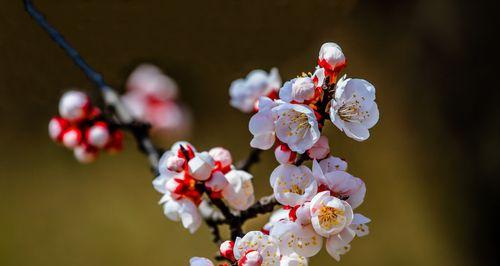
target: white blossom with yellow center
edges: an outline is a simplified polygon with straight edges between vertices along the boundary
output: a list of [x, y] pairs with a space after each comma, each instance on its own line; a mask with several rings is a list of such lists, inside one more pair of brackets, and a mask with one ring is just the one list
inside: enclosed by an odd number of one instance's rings
[[241, 238], [237, 237], [235, 241], [234, 248], [233, 252], [236, 259], [238, 260], [244, 256], [247, 252], [252, 251], [256, 251], [262, 256], [263, 260], [261, 265], [270, 266], [276, 266], [280, 265], [280, 254], [278, 248], [278, 242], [274, 238], [259, 231], [251, 231]]
[[353, 212], [351, 207], [348, 203], [330, 195], [330, 191], [324, 191], [317, 194], [311, 201], [310, 205], [311, 219], [311, 223], [315, 231], [320, 235], [327, 238], [332, 235], [340, 233], [345, 228], [350, 225], [353, 219]]
[[276, 116], [275, 126], [276, 130], [276, 135], [279, 140], [288, 145], [291, 150], [301, 154], [312, 147], [317, 142], [320, 137], [320, 133], [317, 121], [313, 111], [305, 105], [297, 104], [284, 103], [272, 109]]
[[312, 198], [317, 192], [317, 184], [311, 170], [305, 166], [297, 166], [289, 164], [281, 164], [271, 173], [270, 181], [276, 200], [283, 205], [288, 206], [295, 206], [300, 205], [312, 199]]
[[330, 118], [335, 126], [345, 133], [348, 136], [358, 141], [366, 140], [370, 136], [369, 129], [373, 127], [378, 121], [379, 117], [379, 113], [377, 105], [375, 101], [375, 87], [367, 81], [362, 79], [355, 79], [347, 78], [344, 76], [336, 83], [334, 97], [330, 103]]

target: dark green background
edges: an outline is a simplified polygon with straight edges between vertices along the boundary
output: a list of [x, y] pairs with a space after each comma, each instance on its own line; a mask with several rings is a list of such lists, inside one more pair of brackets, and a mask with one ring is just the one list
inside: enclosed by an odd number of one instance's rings
[[[180, 84], [182, 98], [193, 110], [195, 122], [190, 141], [201, 149], [221, 145], [232, 150], [235, 158], [244, 158], [250, 138], [247, 128], [248, 117], [228, 106], [228, 89], [230, 82], [255, 68], [269, 69], [276, 66], [285, 80], [313, 69], [319, 47], [324, 41], [335, 41], [341, 45], [348, 59], [347, 75], [366, 79], [376, 85], [381, 118], [368, 141], [361, 143], [352, 141], [329, 125], [326, 131], [330, 137], [333, 153], [349, 160], [350, 172], [366, 181], [368, 188], [365, 204], [358, 210], [373, 219], [370, 236], [352, 242], [352, 249], [338, 265], [486, 265], [498, 262], [495, 213], [497, 209], [499, 129], [495, 126], [499, 115], [493, 91], [498, 89], [498, 84], [487, 80], [495, 75], [492, 63], [494, 28], [488, 23], [493, 9], [476, 1], [336, 1], [332, 0], [296, 1], [275, 0], [259, 1], [216, 0], [212, 1], [34, 1], [48, 18], [97, 70], [101, 71], [108, 82], [120, 89], [133, 66], [144, 61], [156, 63]], [[146, 159], [138, 153], [129, 136], [126, 142], [126, 150], [117, 156], [104, 156], [95, 163], [83, 166], [77, 163], [69, 152], [51, 142], [47, 135], [47, 122], [57, 111], [57, 102], [62, 92], [69, 87], [79, 87], [97, 98], [95, 89], [65, 55], [23, 11], [21, 1], [1, 0], [0, 13], [0, 265], [186, 265], [190, 256], [210, 256], [216, 250], [205, 227], [192, 236], [178, 224], [167, 220], [156, 203], [160, 196], [152, 189]], [[276, 164], [268, 152], [262, 164], [255, 168], [255, 185], [259, 196], [270, 193], [268, 176]], [[323, 251], [312, 259], [312, 265], [337, 264]], [[248, 224], [246, 230], [260, 227], [266, 219], [260, 218]]]

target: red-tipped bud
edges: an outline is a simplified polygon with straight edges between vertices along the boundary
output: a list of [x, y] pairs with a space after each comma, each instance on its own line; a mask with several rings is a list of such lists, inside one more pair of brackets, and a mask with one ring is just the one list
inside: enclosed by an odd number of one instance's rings
[[85, 118], [89, 114], [91, 107], [90, 100], [88, 96], [82, 92], [78, 91], [69, 91], [64, 93], [60, 100], [59, 105], [59, 112], [62, 117], [71, 121], [79, 121]]
[[220, 245], [220, 253], [223, 257], [228, 259], [232, 261], [235, 261], [234, 253], [233, 252], [234, 246], [234, 242], [229, 240], [227, 240]]
[[232, 157], [229, 151], [225, 149], [220, 147], [215, 147], [217, 148], [213, 148], [209, 151], [209, 155], [217, 162], [220, 162], [221, 167], [224, 168], [225, 168], [231, 165], [232, 163]]
[[89, 163], [94, 161], [98, 156], [98, 149], [96, 149], [96, 148], [86, 144], [81, 144], [83, 145], [77, 146], [74, 150], [74, 155], [77, 160], [82, 163]]
[[123, 148], [123, 138], [124, 138], [123, 134], [120, 130], [116, 130], [111, 133], [111, 139], [108, 143], [105, 148], [107, 152], [113, 153], [121, 151]]
[[86, 139], [88, 143], [89, 144], [93, 146], [98, 148], [102, 148], [106, 146], [109, 142], [111, 138], [109, 130], [107, 124], [104, 122], [96, 122], [94, 125], [87, 129], [86, 134]]
[[168, 191], [175, 194], [180, 194], [182, 191], [184, 187], [182, 180], [180, 183], [176, 178], [172, 178], [168, 180], [165, 185], [167, 191]]
[[277, 161], [281, 164], [286, 164], [295, 162], [297, 154], [289, 149], [289, 147], [285, 144], [281, 144], [275, 148], [275, 156]]
[[205, 185], [210, 191], [214, 192], [218, 192], [224, 189], [228, 184], [228, 182], [224, 174], [220, 171], [216, 171], [212, 173], [211, 177], [207, 182], [206, 180]]
[[71, 127], [69, 128], [63, 132], [62, 139], [63, 144], [68, 148], [74, 148], [78, 146], [82, 141], [82, 134], [80, 130], [75, 127]]
[[48, 127], [49, 135], [53, 140], [58, 142], [62, 141], [63, 132], [67, 129], [70, 125], [69, 121], [60, 117], [53, 117], [50, 121]]
[[263, 261], [263, 257], [260, 255], [258, 251], [250, 251], [244, 255], [238, 262], [238, 265], [241, 266], [259, 266], [261, 265]]

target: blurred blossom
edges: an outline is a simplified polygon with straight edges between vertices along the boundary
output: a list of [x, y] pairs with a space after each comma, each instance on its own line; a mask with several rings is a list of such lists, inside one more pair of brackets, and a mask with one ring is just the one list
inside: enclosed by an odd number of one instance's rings
[[163, 73], [158, 67], [148, 64], [141, 64], [131, 74], [126, 83], [126, 93], [121, 97], [124, 103], [136, 119], [151, 124], [153, 131], [156, 135], [167, 136], [170, 138], [179, 137], [187, 134], [190, 128], [191, 120], [190, 114], [186, 107], [178, 103], [177, 99], [178, 93], [178, 87], [174, 80]]

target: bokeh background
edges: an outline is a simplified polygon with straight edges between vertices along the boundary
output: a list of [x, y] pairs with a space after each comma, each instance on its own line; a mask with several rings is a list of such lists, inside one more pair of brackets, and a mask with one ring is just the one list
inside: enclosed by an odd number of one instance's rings
[[[358, 144], [329, 126], [326, 132], [330, 136], [333, 154], [349, 159], [351, 173], [364, 178], [368, 188], [367, 198], [359, 210], [373, 219], [370, 236], [353, 241], [352, 249], [338, 265], [498, 265], [498, 225], [494, 213], [498, 211], [499, 175], [499, 137], [497, 97], [498, 83], [491, 80], [496, 74], [493, 41], [496, 34], [491, 19], [495, 8], [479, 1], [424, 0], [402, 1], [341, 1], [327, 0], [297, 1], [277, 0], [247, 1], [225, 0], [203, 1], [118, 0], [44, 1], [34, 1], [48, 18], [97, 70], [101, 71], [109, 83], [121, 90], [127, 75], [140, 62], [154, 62], [180, 84], [182, 100], [191, 106], [195, 123], [189, 140], [202, 150], [221, 145], [232, 150], [235, 158], [243, 158], [249, 150], [248, 117], [228, 106], [228, 88], [231, 81], [244, 76], [252, 69], [278, 67], [284, 80], [313, 69], [320, 44], [333, 40], [342, 46], [350, 64], [344, 72], [370, 81], [376, 86], [381, 118], [368, 141]], [[91, 165], [79, 165], [70, 152], [55, 144], [47, 137], [47, 122], [56, 113], [59, 96], [67, 88], [78, 87], [98, 98], [95, 88], [23, 10], [21, 1], [1, 0], [0, 13], [0, 265], [186, 265], [190, 256], [211, 256], [215, 250], [205, 226], [192, 236], [177, 223], [167, 220], [156, 203], [160, 197], [153, 189], [146, 159], [137, 151], [131, 137], [127, 138], [125, 151], [117, 156], [103, 156]], [[264, 162], [253, 169], [258, 196], [269, 194], [268, 177], [275, 165], [271, 154], [266, 152]], [[338, 264], [323, 251], [311, 260], [312, 265]], [[261, 217], [247, 224], [246, 229], [261, 227], [267, 217]]]

